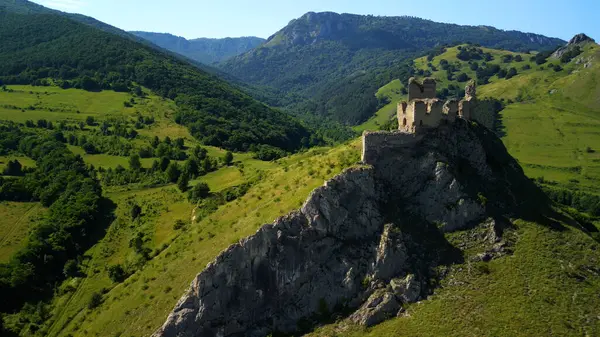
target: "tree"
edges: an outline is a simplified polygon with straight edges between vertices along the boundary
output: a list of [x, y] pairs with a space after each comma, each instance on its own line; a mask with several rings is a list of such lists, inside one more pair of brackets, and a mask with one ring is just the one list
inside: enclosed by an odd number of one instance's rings
[[508, 71], [505, 78], [508, 79], [509, 79], [517, 75], [518, 74], [516, 68], [512, 67], [508, 70]]
[[63, 273], [65, 277], [73, 277], [77, 276], [79, 272], [79, 268], [78, 264], [76, 260], [70, 260], [65, 263], [63, 270]]
[[82, 145], [83, 150], [88, 154], [96, 154], [97, 152], [96, 148], [93, 144], [89, 143], [86, 142], [86, 143]]
[[168, 157], [164, 156], [160, 158], [160, 161], [159, 166], [161, 171], [165, 172], [169, 166], [170, 164], [170, 160]]
[[195, 177], [198, 175], [199, 171], [198, 163], [197, 163], [196, 159], [192, 158], [190, 158], [185, 162], [184, 167], [184, 172], [191, 177]]
[[140, 160], [140, 156], [138, 154], [134, 154], [130, 156], [129, 161], [129, 166], [131, 170], [135, 171], [139, 171], [142, 169], [142, 165]]
[[223, 160], [225, 165], [230, 166], [233, 161], [233, 154], [229, 151], [224, 155]]
[[168, 180], [173, 183], [177, 182], [181, 174], [181, 171], [178, 164], [175, 162], [171, 162], [173, 163], [170, 163], [166, 171], [165, 170]]
[[522, 56], [520, 55], [516, 55], [514, 58], [515, 61], [518, 62], [522, 62], [523, 60]]
[[469, 78], [467, 74], [466, 73], [462, 73], [458, 75], [457, 74], [456, 80], [459, 82], [465, 82], [469, 80]]
[[137, 218], [141, 215], [142, 211], [142, 210], [140, 206], [136, 204], [135, 204], [131, 206], [130, 213], [132, 220], [138, 219]]
[[95, 120], [93, 116], [88, 116], [86, 119], [86, 124], [90, 126], [96, 125], [95, 124]]
[[9, 161], [4, 169], [3, 174], [9, 176], [19, 176], [23, 175], [21, 163], [17, 160], [16, 159], [13, 161]]
[[175, 147], [177, 147], [179, 149], [183, 149], [184, 147], [184, 139], [182, 138], [176, 138], [174, 143]]
[[188, 189], [189, 182], [189, 178], [188, 174], [184, 174], [186, 173], [182, 174], [181, 174], [177, 182], [178, 187], [181, 192], [186, 192]]
[[210, 194], [210, 190], [209, 186], [205, 183], [204, 182], [200, 182], [191, 189], [188, 194], [188, 199], [192, 202], [196, 202], [209, 196]]
[[91, 297], [88, 303], [88, 309], [94, 309], [102, 304], [102, 296], [100, 293], [96, 292], [94, 292]]
[[193, 156], [197, 158], [198, 160], [202, 160], [206, 158], [207, 154], [208, 153], [206, 149], [198, 145], [193, 150]]
[[116, 264], [108, 267], [108, 273], [111, 280], [116, 283], [120, 283], [120, 282], [124, 281], [126, 276], [123, 268], [120, 264]]
[[159, 140], [158, 136], [154, 136], [154, 137], [151, 142], [152, 143], [150, 143], [153, 148], [155, 148], [160, 144], [160, 140]]

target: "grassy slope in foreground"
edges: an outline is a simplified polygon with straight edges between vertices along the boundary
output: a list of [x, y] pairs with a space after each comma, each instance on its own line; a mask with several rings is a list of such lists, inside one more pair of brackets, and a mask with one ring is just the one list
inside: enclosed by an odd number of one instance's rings
[[[272, 222], [275, 218], [299, 207], [312, 190], [359, 159], [359, 141], [331, 149], [315, 149], [283, 159], [264, 167], [255, 169], [245, 166], [243, 174], [237, 173], [239, 179], [238, 184], [258, 176], [262, 178], [244, 197], [220, 207], [217, 211], [200, 222], [187, 225], [184, 230], [173, 230], [173, 224], [178, 219], [189, 221], [193, 207], [172, 187], [143, 190], [117, 191], [107, 193], [118, 204], [117, 218], [108, 231], [106, 237], [87, 253], [90, 258], [85, 264], [84, 271], [89, 276], [66, 281], [54, 302], [53, 317], [49, 322], [48, 336], [88, 335], [95, 336], [147, 336], [163, 323], [167, 315], [195, 275], [222, 250], [236, 241], [253, 233], [263, 224]], [[158, 251], [158, 255], [123, 283], [115, 284], [109, 278], [105, 267], [118, 263], [123, 264], [136, 263], [135, 256], [128, 240], [139, 231], [146, 233], [148, 246]], [[142, 220], [135, 224], [130, 223], [129, 212], [131, 201], [142, 205]], [[103, 302], [97, 309], [88, 309], [87, 305], [93, 293], [106, 292], [103, 296]], [[222, 184], [228, 172], [221, 170], [202, 178], [209, 182], [213, 179], [220, 181], [214, 185]]]

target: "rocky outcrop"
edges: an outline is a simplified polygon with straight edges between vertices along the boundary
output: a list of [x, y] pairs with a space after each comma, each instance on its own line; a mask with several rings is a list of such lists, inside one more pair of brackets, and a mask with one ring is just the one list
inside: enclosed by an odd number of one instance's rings
[[594, 39], [591, 38], [585, 34], [581, 33], [576, 35], [563, 47], [557, 49], [551, 56], [554, 58], [560, 58], [566, 53], [576, 46], [579, 46], [586, 43], [595, 43]]
[[301, 209], [260, 228], [256, 234], [233, 245], [223, 252], [198, 275], [155, 336], [263, 336], [275, 332], [292, 333], [315, 324], [332, 313], [354, 311], [349, 320], [369, 326], [403, 312], [402, 305], [426, 298], [429, 292], [428, 283], [436, 266], [460, 262], [462, 258], [460, 250], [447, 242], [441, 233], [475, 226], [489, 218], [505, 214], [533, 212], [543, 198], [523, 173], [516, 161], [510, 157], [502, 144], [491, 131], [467, 121], [457, 120], [454, 124], [443, 126], [424, 134], [410, 147], [383, 146], [371, 165], [349, 169], [313, 192]]

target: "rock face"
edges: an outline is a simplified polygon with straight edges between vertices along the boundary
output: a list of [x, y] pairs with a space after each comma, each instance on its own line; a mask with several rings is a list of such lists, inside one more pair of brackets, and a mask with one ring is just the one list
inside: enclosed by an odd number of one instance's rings
[[551, 56], [555, 58], [561, 58], [564, 54], [570, 50], [575, 46], [587, 43], [595, 43], [595, 41], [591, 38], [585, 34], [581, 33], [576, 35], [563, 47], [557, 49]]
[[537, 206], [530, 202], [543, 199], [515, 161], [491, 131], [461, 119], [453, 124], [440, 127], [414, 140], [414, 146], [386, 147], [384, 142], [377, 158], [372, 158], [372, 165], [349, 169], [313, 192], [300, 210], [278, 219], [272, 224], [264, 225], [256, 234], [233, 245], [223, 252], [198, 275], [155, 336], [264, 336], [274, 332], [293, 333], [311, 326], [333, 312], [357, 311], [349, 317], [353, 322], [370, 326], [402, 312], [401, 304], [427, 298], [427, 283], [435, 266], [461, 262], [461, 252], [447, 242], [441, 233], [476, 225], [488, 218], [518, 212], [533, 211]]

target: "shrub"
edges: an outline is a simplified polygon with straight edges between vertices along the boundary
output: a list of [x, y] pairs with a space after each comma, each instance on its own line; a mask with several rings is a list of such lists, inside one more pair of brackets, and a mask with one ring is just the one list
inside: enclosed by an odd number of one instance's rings
[[88, 309], [90, 309], [91, 310], [96, 308], [102, 304], [102, 296], [100, 293], [96, 292], [94, 292], [88, 302]]
[[196, 202], [202, 199], [207, 198], [210, 194], [210, 190], [209, 186], [205, 183], [204, 182], [200, 182], [191, 189], [188, 194], [188, 199], [192, 202]]
[[223, 160], [224, 164], [228, 166], [233, 162], [233, 154], [229, 151], [224, 155]]
[[126, 276], [125, 272], [121, 265], [120, 264], [116, 264], [108, 267], [108, 271], [109, 277], [113, 282], [118, 283], [122, 282], [125, 280]]
[[185, 227], [185, 225], [186, 225], [184, 221], [180, 219], [178, 219], [173, 226], [174, 231], [175, 230], [179, 230]]

